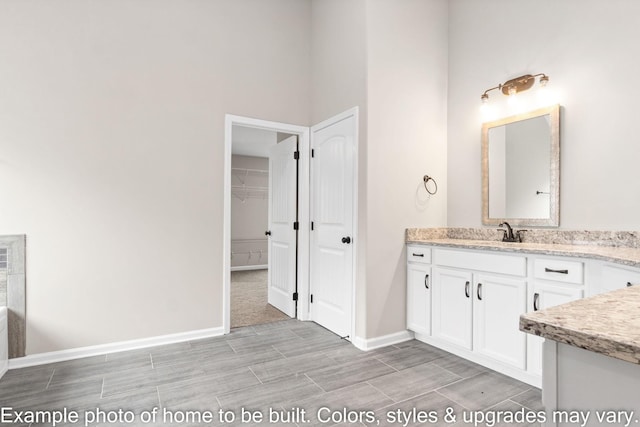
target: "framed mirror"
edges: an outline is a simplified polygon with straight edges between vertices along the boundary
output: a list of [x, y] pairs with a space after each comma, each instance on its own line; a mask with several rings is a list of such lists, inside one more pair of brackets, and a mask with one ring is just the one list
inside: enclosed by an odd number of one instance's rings
[[559, 226], [560, 106], [557, 105], [483, 124], [482, 129], [482, 221], [484, 225], [497, 225], [505, 220], [516, 226]]

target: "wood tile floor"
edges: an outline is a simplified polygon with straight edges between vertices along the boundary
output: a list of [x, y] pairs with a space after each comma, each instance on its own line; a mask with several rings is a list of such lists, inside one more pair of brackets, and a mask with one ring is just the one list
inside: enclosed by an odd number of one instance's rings
[[[14, 410], [77, 411], [82, 418], [76, 422], [58, 423], [57, 426], [84, 426], [83, 414], [102, 416], [102, 422], [89, 424], [103, 426], [198, 426], [303, 425], [307, 426], [354, 425], [425, 425], [462, 426], [464, 413], [476, 410], [503, 411], [542, 411], [539, 390], [420, 342], [411, 341], [364, 353], [313, 322], [285, 321], [235, 329], [225, 336], [9, 371], [0, 381], [0, 406]], [[438, 421], [429, 424], [413, 419], [408, 421], [388, 419], [389, 414], [413, 415], [417, 411], [435, 411]], [[160, 408], [155, 422], [143, 422], [140, 417], [155, 407]], [[261, 410], [265, 418], [260, 422], [248, 422], [248, 413]], [[116, 418], [120, 410], [134, 412], [133, 423]], [[362, 422], [344, 420], [345, 407], [348, 416], [355, 417], [359, 411], [365, 412]], [[443, 421], [448, 407], [458, 416], [456, 423]], [[219, 408], [235, 416], [235, 421], [221, 422]], [[192, 416], [212, 416], [212, 421], [186, 420], [188, 410]], [[38, 426], [52, 424], [15, 422], [12, 417], [11, 426]], [[496, 423], [495, 426], [538, 425], [534, 424]], [[300, 414], [305, 411], [304, 423]]]

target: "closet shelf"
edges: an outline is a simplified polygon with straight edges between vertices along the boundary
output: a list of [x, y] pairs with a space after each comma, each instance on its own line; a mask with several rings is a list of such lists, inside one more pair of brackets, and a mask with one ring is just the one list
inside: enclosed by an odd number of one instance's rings
[[247, 186], [243, 185], [237, 186], [233, 185], [232, 188], [232, 195], [237, 198], [244, 202], [247, 198], [258, 199], [266, 199], [268, 195], [268, 187], [251, 186]]
[[268, 170], [255, 169], [241, 168], [232, 168], [232, 176], [235, 176], [239, 180], [241, 184], [245, 184], [248, 177], [250, 176], [255, 177], [264, 178], [268, 177]]

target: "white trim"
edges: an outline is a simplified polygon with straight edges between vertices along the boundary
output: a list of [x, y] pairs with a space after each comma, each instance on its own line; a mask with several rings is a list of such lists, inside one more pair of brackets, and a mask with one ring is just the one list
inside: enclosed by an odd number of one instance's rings
[[219, 336], [223, 335], [223, 328], [219, 327], [159, 336], [92, 346], [83, 347], [65, 350], [36, 354], [9, 360], [9, 369], [16, 369], [93, 356], [145, 348], [156, 346]]
[[[353, 151], [353, 191], [352, 195], [353, 199], [352, 218], [353, 253], [352, 266], [352, 296], [351, 319], [351, 333], [352, 341], [356, 347], [360, 348], [355, 342], [363, 343], [367, 340], [356, 335], [356, 310], [357, 306], [356, 302], [357, 274], [357, 258], [359, 242], [358, 227], [358, 202], [359, 198], [358, 194], [359, 188], [358, 156], [359, 150], [359, 107], [356, 106], [319, 123], [311, 127], [311, 138], [313, 133], [326, 127], [339, 122], [353, 116], [355, 120]], [[308, 258], [310, 262], [310, 242], [307, 240]], [[310, 320], [310, 306], [309, 308], [308, 315]]]
[[310, 158], [309, 139], [309, 128], [301, 126], [246, 117], [226, 114], [225, 119], [224, 176], [223, 264], [223, 327], [224, 333], [230, 333], [230, 245], [231, 197], [231, 174], [232, 134], [233, 126], [237, 125], [298, 135], [300, 158], [298, 165], [298, 220], [299, 224], [298, 241], [298, 272], [297, 279], [299, 296], [297, 314], [298, 320], [308, 320], [309, 304], [309, 226], [309, 162]]
[[405, 330], [395, 333], [369, 339], [357, 337], [352, 341], [353, 345], [357, 348], [364, 351], [368, 351], [408, 341], [414, 338], [413, 333]]
[[236, 266], [230, 267], [230, 271], [242, 271], [257, 270], [261, 270], [266, 269], [269, 267], [266, 265], [249, 265], [245, 266]]

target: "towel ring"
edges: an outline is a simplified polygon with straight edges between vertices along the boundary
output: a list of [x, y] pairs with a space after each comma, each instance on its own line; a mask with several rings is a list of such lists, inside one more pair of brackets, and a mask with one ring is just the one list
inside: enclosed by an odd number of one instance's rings
[[[438, 188], [436, 181], [431, 177], [425, 174], [423, 178], [425, 190], [431, 195], [437, 194]], [[428, 183], [431, 181], [433, 184], [433, 191], [429, 190]]]

